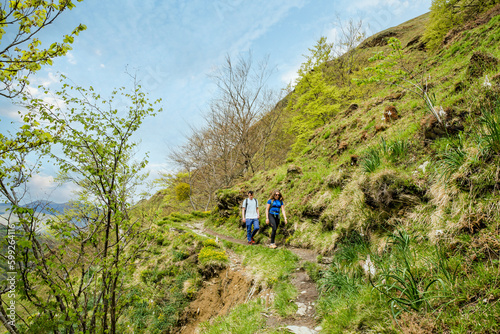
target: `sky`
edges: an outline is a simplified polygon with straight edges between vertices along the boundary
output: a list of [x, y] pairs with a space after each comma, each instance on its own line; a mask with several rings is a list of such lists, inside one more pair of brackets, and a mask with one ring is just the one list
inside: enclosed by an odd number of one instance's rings
[[[181, 0], [105, 0], [86, 0], [78, 3], [73, 10], [63, 13], [54, 24], [45, 28], [40, 36], [42, 40], [59, 41], [80, 23], [85, 24], [88, 28], [77, 36], [69, 54], [55, 60], [53, 65], [45, 67], [30, 78], [32, 87], [42, 84], [50, 88], [56, 87], [61, 73], [80, 86], [93, 88], [105, 96], [118, 87], [131, 87], [132, 83], [126, 71], [136, 73], [144, 90], [151, 101], [161, 99], [162, 113], [145, 121], [134, 139], [140, 142], [138, 157], [149, 151], [149, 162], [147, 169], [151, 174], [150, 179], [157, 177], [158, 172], [171, 172], [175, 168], [166, 160], [170, 148], [183, 144], [191, 126], [202, 126], [201, 116], [216, 90], [209, 74], [222, 65], [226, 56], [234, 58], [251, 52], [255, 62], [269, 56], [269, 66], [275, 70], [269, 81], [269, 88], [281, 89], [294, 79], [308, 49], [323, 35], [335, 43], [338, 32], [338, 21], [361, 20], [368, 36], [428, 12], [432, 0], [253, 0]], [[58, 185], [52, 181], [57, 171], [47, 163], [29, 184], [31, 199], [49, 199], [58, 203], [67, 202], [75, 188], [72, 184]], [[0, 132], [14, 130], [18, 107], [9, 100], [0, 100]]]

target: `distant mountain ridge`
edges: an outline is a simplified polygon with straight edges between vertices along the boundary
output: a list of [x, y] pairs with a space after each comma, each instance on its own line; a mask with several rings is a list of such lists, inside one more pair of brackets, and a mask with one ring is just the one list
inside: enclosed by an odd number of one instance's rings
[[[34, 209], [37, 212], [51, 215], [60, 214], [64, 213], [64, 210], [69, 207], [70, 203], [69, 202], [63, 203], [55, 203], [50, 201], [42, 200], [37, 200], [39, 201], [34, 201], [27, 204], [26, 203], [26, 207]], [[0, 203], [0, 214], [5, 214], [12, 204]]]

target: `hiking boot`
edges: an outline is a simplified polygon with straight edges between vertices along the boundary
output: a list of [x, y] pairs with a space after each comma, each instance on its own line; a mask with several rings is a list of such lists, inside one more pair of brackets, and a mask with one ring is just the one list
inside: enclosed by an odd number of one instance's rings
[[270, 246], [269, 247], [273, 249], [277, 248], [278, 247], [274, 244], [270, 244]]
[[253, 239], [248, 243], [252, 244], [256, 244], [256, 243]]
[[251, 239], [252, 244], [255, 244], [256, 243], [253, 237]]
[[251, 242], [253, 241], [251, 241], [246, 242], [250, 245], [254, 244]]

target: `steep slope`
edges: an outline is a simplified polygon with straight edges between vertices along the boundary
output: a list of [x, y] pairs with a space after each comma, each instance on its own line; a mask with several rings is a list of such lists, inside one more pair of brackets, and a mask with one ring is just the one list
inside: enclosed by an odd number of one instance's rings
[[[340, 81], [335, 60], [322, 69], [322, 76], [329, 85], [354, 92], [339, 102], [343, 109], [314, 131], [301, 151], [289, 153], [286, 163], [273, 170], [259, 172], [250, 179], [219, 193], [219, 205], [208, 226], [220, 232], [243, 238], [243, 231], [238, 229], [238, 210], [227, 203], [238, 203], [248, 189], [254, 190], [260, 202], [264, 204], [273, 189], [282, 189], [290, 223], [279, 234], [279, 244], [311, 248], [334, 258], [333, 266], [317, 275], [322, 295], [318, 309], [322, 317], [324, 332], [498, 332], [500, 314], [498, 273], [500, 246], [499, 230], [500, 174], [500, 106], [499, 102], [500, 82], [499, 50], [500, 26], [496, 8], [476, 19], [474, 24], [468, 23], [435, 54], [427, 52], [420, 40], [428, 15], [422, 16], [369, 38], [357, 48], [357, 64], [344, 82]], [[362, 82], [376, 82], [359, 87], [352, 84], [352, 78]], [[267, 241], [268, 230], [259, 235], [259, 242]], [[367, 60], [379, 51], [376, 62]], [[375, 71], [364, 71], [370, 66]]]

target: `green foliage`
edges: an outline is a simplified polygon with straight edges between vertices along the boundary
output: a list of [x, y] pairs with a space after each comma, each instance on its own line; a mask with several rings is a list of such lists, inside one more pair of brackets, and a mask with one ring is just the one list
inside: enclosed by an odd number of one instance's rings
[[315, 282], [316, 282], [320, 279], [322, 270], [321, 266], [316, 263], [311, 263], [313, 262], [306, 261], [303, 265], [304, 268], [307, 272], [309, 277]]
[[334, 294], [336, 298], [342, 298], [349, 295], [357, 293], [360, 286], [360, 275], [350, 275], [337, 264], [330, 266], [327, 271], [323, 272], [322, 276], [318, 283], [320, 290], [322, 294]]
[[54, 58], [64, 56], [71, 49], [70, 45], [74, 42], [74, 37], [87, 28], [81, 24], [75, 28], [71, 34], [63, 36], [63, 42], [54, 42], [48, 47], [39, 47], [43, 44], [36, 36], [43, 28], [53, 23], [64, 11], [74, 9], [75, 1], [69, 0], [53, 1], [42, 1], [20, 0], [4, 2], [0, 9], [0, 40], [7, 36], [7, 41], [2, 42], [0, 65], [0, 80], [4, 86], [0, 90], [0, 95], [9, 98], [17, 95], [29, 83], [28, 76], [40, 70], [43, 65], [51, 65]]
[[[60, 170], [59, 180], [73, 182], [79, 186], [79, 201], [63, 213], [44, 221], [48, 235], [40, 235], [37, 230], [42, 221], [34, 209], [25, 209], [19, 205], [24, 196], [26, 184], [35, 170], [24, 161], [27, 151], [23, 150], [16, 151], [17, 157], [4, 155], [3, 158], [15, 158], [16, 168], [13, 175], [8, 175], [6, 169], [0, 177], [17, 183], [9, 188], [2, 187], [3, 195], [10, 200], [17, 221], [11, 220], [12, 226], [19, 230], [16, 269], [20, 276], [20, 302], [26, 303], [26, 307], [47, 315], [43, 322], [47, 328], [56, 328], [60, 331], [88, 331], [93, 332], [115, 330], [119, 316], [131, 301], [117, 296], [121, 294], [121, 284], [131, 269], [130, 263], [136, 258], [136, 254], [147, 246], [151, 235], [141, 232], [141, 225], [129, 218], [128, 211], [134, 188], [142, 179], [141, 171], [146, 164], [146, 160], [137, 159], [133, 163], [131, 155], [136, 143], [131, 142], [131, 137], [139, 128], [145, 117], [156, 113], [139, 86], [130, 94], [120, 94], [122, 110], [113, 109], [114, 100], [118, 92], [114, 92], [109, 100], [104, 100], [91, 88], [71, 87], [64, 83], [62, 90], [56, 93], [65, 109], [61, 109], [40, 99], [32, 99], [28, 105], [27, 121], [39, 120], [43, 131], [51, 134], [51, 140], [58, 145], [50, 147], [42, 146], [39, 154], [47, 154]], [[147, 272], [141, 277], [145, 280], [157, 281], [162, 279]], [[28, 325], [39, 320], [35, 317], [21, 319]], [[71, 92], [77, 92], [78, 98], [74, 97]]]
[[190, 185], [186, 183], [182, 182], [175, 186], [175, 191], [177, 198], [177, 200], [182, 201], [184, 201], [188, 199], [189, 198], [190, 190]]
[[411, 250], [412, 239], [406, 231], [399, 230], [390, 236], [392, 241], [393, 253], [391, 265], [382, 266], [382, 271], [377, 284], [372, 283], [377, 290], [388, 298], [393, 317], [397, 318], [399, 314], [404, 311], [408, 312], [412, 310], [417, 312], [423, 309], [432, 309], [430, 301], [436, 298], [440, 298], [439, 290], [433, 289], [433, 286], [439, 283], [442, 288], [444, 284], [441, 278], [434, 276], [426, 277], [421, 269], [416, 264], [417, 255]]
[[282, 281], [277, 281], [274, 290], [276, 293], [273, 307], [274, 307], [278, 314], [283, 317], [289, 316], [295, 314], [297, 310], [297, 306], [294, 301], [297, 295], [297, 290], [294, 285], [290, 283]]
[[[148, 333], [162, 333], [171, 331], [177, 323], [180, 314], [189, 301], [190, 295], [190, 291], [182, 291], [186, 281], [193, 282], [199, 280], [199, 275], [196, 271], [190, 270], [185, 270], [181, 273], [175, 273], [173, 278], [170, 271], [158, 272], [164, 276], [164, 281], [157, 281], [156, 284], [150, 285], [155, 282], [148, 281], [143, 290], [139, 289], [135, 286], [128, 292], [127, 299], [130, 300], [130, 305], [123, 324], [137, 332]], [[151, 277], [155, 276], [155, 269], [149, 271], [153, 273]], [[191, 290], [196, 289], [196, 285], [192, 285]], [[148, 289], [151, 285], [152, 289]], [[164, 290], [163, 294], [160, 290]]]
[[333, 53], [333, 43], [328, 43], [326, 37], [322, 36], [316, 43], [313, 48], [308, 49], [311, 54], [302, 56], [306, 58], [306, 61], [302, 63], [298, 71], [299, 78], [297, 80], [298, 82], [307, 76], [310, 72], [319, 68], [332, 59]]
[[180, 172], [175, 174], [165, 173], [160, 173], [160, 177], [154, 180], [154, 184], [161, 188], [161, 202], [160, 207], [165, 207], [167, 213], [172, 210], [184, 212], [188, 211], [187, 205], [191, 207], [191, 203], [187, 204], [184, 202], [191, 198], [193, 189], [191, 187], [191, 174]]
[[231, 311], [226, 317], [218, 317], [209, 321], [204, 322], [200, 324], [201, 332], [205, 334], [235, 333], [248, 334], [261, 333], [265, 326], [266, 319], [262, 315], [263, 306], [260, 299], [253, 301], [236, 306]]
[[405, 140], [396, 140], [392, 142], [391, 142], [388, 147], [389, 157], [392, 161], [396, 161], [404, 158], [407, 154], [409, 150], [410, 146], [410, 145], [409, 141]]
[[379, 51], [369, 59], [370, 62], [375, 63], [375, 66], [365, 68], [366, 71], [372, 74], [372, 76], [366, 79], [353, 79], [353, 81], [359, 84], [386, 82], [391, 84], [402, 81], [407, 75], [408, 70], [401, 66], [406, 58], [403, 52], [400, 40], [391, 36], [387, 42], [390, 47], [390, 52], [386, 55], [384, 51]]
[[387, 42], [392, 50], [387, 54], [383, 51], [379, 51], [368, 60], [376, 65], [363, 69], [372, 75], [365, 79], [354, 78], [353, 81], [360, 85], [371, 83], [383, 83], [392, 86], [398, 86], [419, 96], [423, 101], [428, 112], [435, 116], [439, 123], [443, 123], [441, 117], [434, 108], [436, 100], [435, 95], [429, 94], [427, 84], [422, 75], [422, 80], [418, 81], [414, 78], [418, 77], [418, 73], [415, 68], [411, 69], [408, 65], [408, 58], [403, 51], [402, 45], [400, 40], [394, 37], [390, 37]]
[[430, 18], [424, 34], [422, 38], [427, 44], [427, 47], [432, 50], [437, 50], [441, 44], [445, 35], [452, 29], [474, 18], [479, 14], [487, 10], [500, 2], [499, 0], [433, 0], [431, 6]]
[[214, 239], [207, 239], [203, 241], [203, 246], [206, 247], [220, 248], [218, 244], [216, 243]]
[[362, 170], [366, 173], [371, 173], [373, 172], [381, 165], [380, 152], [378, 148], [369, 148], [363, 156], [360, 163]]
[[204, 246], [200, 251], [198, 257], [199, 262], [203, 265], [217, 265], [224, 264], [228, 262], [228, 257], [225, 251], [219, 248], [217, 248], [209, 246]]
[[463, 137], [459, 134], [458, 140], [450, 142], [446, 149], [443, 153], [439, 155], [440, 161], [440, 170], [441, 174], [444, 179], [449, 179], [454, 173], [458, 171], [465, 162], [467, 158], [467, 153], [463, 147]]
[[480, 144], [489, 152], [497, 154], [500, 153], [500, 100], [497, 100], [492, 111], [488, 110], [483, 110], [482, 114], [479, 119], [477, 128], [476, 129], [480, 136]]
[[331, 56], [333, 44], [327, 43], [325, 37], [321, 37], [313, 48], [309, 50], [311, 55], [305, 56], [306, 60], [301, 66], [298, 72], [299, 77], [293, 91], [289, 97], [286, 109], [292, 116], [289, 132], [297, 136], [295, 142], [292, 147], [295, 154], [297, 154], [303, 150], [309, 137], [318, 126], [323, 125], [334, 115], [339, 112], [343, 100], [349, 94], [349, 90], [333, 85], [324, 72], [326, 62], [331, 59]]

